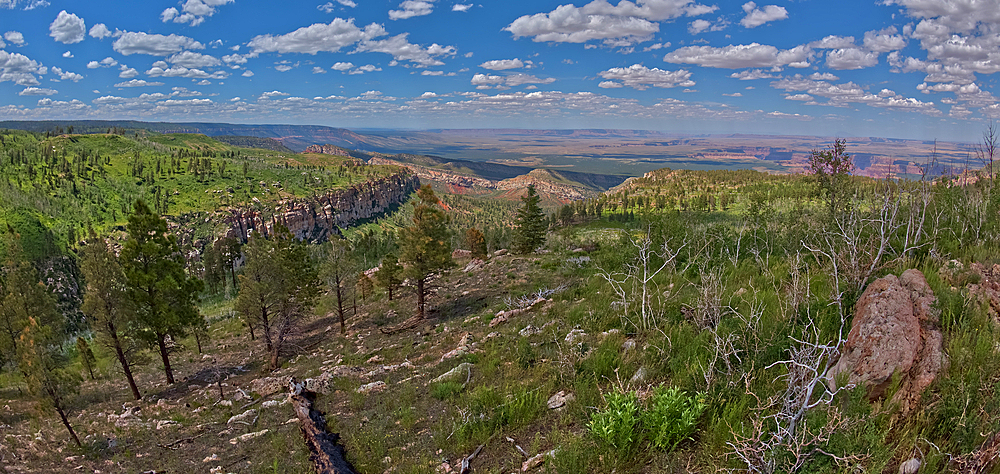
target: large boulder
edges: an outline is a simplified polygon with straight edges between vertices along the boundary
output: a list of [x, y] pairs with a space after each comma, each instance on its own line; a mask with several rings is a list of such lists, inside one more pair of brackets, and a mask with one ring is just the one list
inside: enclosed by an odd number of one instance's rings
[[869, 387], [871, 400], [883, 397], [892, 380], [893, 374], [899, 372], [901, 379], [900, 388], [892, 400], [899, 402], [904, 413], [918, 406], [922, 391], [931, 384], [946, 362], [938, 316], [933, 307], [936, 298], [920, 270], [909, 269], [898, 278], [892, 274], [877, 280], [867, 287], [857, 303], [851, 329], [840, 360], [827, 374], [831, 384], [841, 373], [846, 373], [848, 383]]

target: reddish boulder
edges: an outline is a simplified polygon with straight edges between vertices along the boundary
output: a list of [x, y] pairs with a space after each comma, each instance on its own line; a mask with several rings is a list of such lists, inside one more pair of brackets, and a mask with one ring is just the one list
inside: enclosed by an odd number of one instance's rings
[[839, 374], [846, 373], [848, 383], [869, 387], [871, 400], [882, 397], [892, 380], [893, 374], [898, 372], [902, 378], [900, 388], [893, 398], [905, 413], [919, 404], [921, 393], [931, 384], [946, 362], [938, 317], [932, 306], [935, 298], [922, 273], [914, 268], [906, 271], [898, 278], [892, 274], [877, 280], [867, 287], [856, 305], [852, 326], [840, 359], [827, 375], [831, 384]]

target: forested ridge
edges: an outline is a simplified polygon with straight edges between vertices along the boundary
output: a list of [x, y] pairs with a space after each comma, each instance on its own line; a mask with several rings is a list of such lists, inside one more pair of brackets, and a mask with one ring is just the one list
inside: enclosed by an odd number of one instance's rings
[[[348, 228], [326, 242], [300, 242], [281, 224], [244, 242], [221, 238], [205, 242], [201, 266], [186, 265], [179, 234], [185, 224], [169, 226], [163, 217], [225, 204], [224, 199], [262, 198], [263, 181], [276, 199], [387, 172], [349, 159], [323, 166], [306, 158], [272, 156], [273, 151], [239, 149], [197, 136], [46, 136], [17, 132], [3, 134], [4, 213], [22, 220], [4, 234], [0, 393], [7, 407], [0, 416], [9, 433], [0, 454], [7, 471], [94, 469], [241, 472], [315, 472], [291, 408], [289, 388], [308, 391], [356, 472], [719, 472], [997, 472], [1000, 451], [1000, 259], [1000, 191], [994, 187], [995, 136], [990, 128], [977, 150], [980, 168], [953, 175], [876, 179], [854, 176], [850, 150], [842, 140], [812, 153], [806, 175], [773, 175], [752, 171], [659, 170], [631, 180], [597, 197], [543, 210], [533, 186], [515, 204], [450, 194], [426, 185], [395, 211]], [[71, 325], [30, 257], [54, 247], [81, 257], [81, 316]], [[183, 190], [163, 200], [156, 188]], [[24, 308], [47, 308], [30, 318]]]

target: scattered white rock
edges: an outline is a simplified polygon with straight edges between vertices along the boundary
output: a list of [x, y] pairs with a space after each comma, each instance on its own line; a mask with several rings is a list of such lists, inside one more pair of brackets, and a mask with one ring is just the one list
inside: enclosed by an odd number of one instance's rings
[[381, 392], [387, 388], [387, 384], [382, 381], [378, 381], [366, 384], [359, 387], [356, 391], [358, 393], [366, 393]]
[[565, 338], [565, 342], [570, 344], [575, 343], [579, 339], [581, 339], [587, 335], [582, 329], [574, 329], [569, 332]]
[[555, 449], [545, 453], [541, 453], [534, 456], [525, 461], [522, 465], [521, 471], [526, 472], [530, 470], [539, 466], [544, 463], [546, 457], [553, 457], [555, 453]]
[[203, 459], [203, 462], [207, 463], [208, 462], [217, 461], [220, 459], [218, 455], [219, 454], [213, 453], [212, 455], [207, 457]]
[[157, 421], [156, 428], [156, 430], [161, 430], [165, 427], [175, 425], [179, 427], [180, 423], [176, 421], [172, 420], [159, 420], [161, 421]]
[[266, 429], [256, 432], [247, 433], [229, 440], [230, 444], [236, 444], [240, 442], [244, 442], [258, 437], [262, 436], [270, 431], [269, 429]]
[[231, 424], [235, 422], [246, 422], [256, 416], [257, 412], [256, 409], [249, 409], [244, 412], [238, 415], [232, 416], [227, 422], [227, 424]]
[[630, 384], [634, 386], [641, 384], [646, 380], [647, 372], [646, 368], [644, 366], [639, 368], [630, 380]]
[[528, 337], [540, 333], [542, 330], [531, 325], [526, 326], [526, 327], [519, 331], [519, 334], [523, 337]]
[[571, 393], [566, 395], [565, 391], [560, 391], [548, 398], [547, 405], [549, 409], [560, 409], [565, 407], [566, 403], [570, 401], [575, 400], [575, 396]]
[[921, 464], [920, 460], [915, 458], [911, 458], [900, 465], [899, 470], [899, 474], [916, 474], [920, 468]]
[[288, 403], [288, 398], [283, 398], [279, 400], [273, 400], [265, 401], [261, 404], [263, 408], [271, 408], [283, 405]]
[[231, 407], [233, 403], [231, 400], [223, 400], [217, 403], [221, 406], [230, 407]]
[[454, 368], [432, 380], [431, 383], [439, 383], [443, 382], [465, 380], [469, 375], [471, 369], [474, 365], [467, 362], [463, 362]]

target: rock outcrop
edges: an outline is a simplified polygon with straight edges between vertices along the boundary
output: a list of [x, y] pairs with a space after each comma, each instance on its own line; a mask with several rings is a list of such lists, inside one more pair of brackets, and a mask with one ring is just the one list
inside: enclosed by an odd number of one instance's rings
[[318, 242], [326, 241], [332, 235], [338, 233], [337, 229], [380, 214], [401, 203], [420, 186], [420, 182], [416, 175], [409, 173], [398, 173], [387, 177], [356, 184], [348, 188], [335, 190], [313, 198], [297, 199], [282, 201], [272, 209], [245, 207], [230, 209], [226, 218], [230, 228], [228, 235], [233, 235], [246, 242], [249, 235], [256, 230], [267, 236], [272, 232], [275, 224], [280, 223], [286, 226], [297, 239]]
[[303, 153], [325, 154], [330, 155], [337, 156], [350, 157], [350, 150], [334, 145], [327, 144], [321, 145], [317, 144], [315, 145], [311, 145], [304, 150]]
[[867, 287], [858, 301], [851, 329], [840, 360], [827, 374], [831, 384], [838, 375], [846, 373], [848, 382], [869, 387], [869, 397], [875, 399], [884, 396], [894, 374], [899, 373], [901, 380], [900, 387], [893, 400], [899, 402], [904, 413], [917, 406], [923, 390], [931, 384], [946, 362], [939, 325], [938, 316], [932, 307], [935, 298], [922, 273], [914, 268], [906, 271], [898, 278], [892, 275], [876, 280]]

